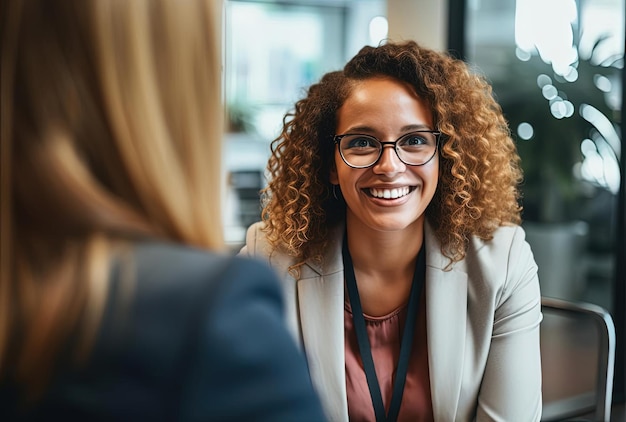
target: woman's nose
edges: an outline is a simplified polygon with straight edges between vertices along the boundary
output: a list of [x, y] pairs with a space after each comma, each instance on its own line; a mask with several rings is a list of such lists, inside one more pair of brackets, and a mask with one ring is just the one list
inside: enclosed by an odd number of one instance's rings
[[377, 163], [373, 166], [373, 171], [378, 174], [392, 174], [404, 171], [406, 169], [406, 165], [401, 161], [393, 145], [384, 145], [381, 155]]

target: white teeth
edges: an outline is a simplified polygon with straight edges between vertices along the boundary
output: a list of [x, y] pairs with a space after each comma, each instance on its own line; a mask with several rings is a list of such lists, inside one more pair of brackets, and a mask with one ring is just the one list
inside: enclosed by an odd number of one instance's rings
[[384, 189], [370, 188], [370, 194], [375, 197], [379, 198], [390, 199], [396, 199], [403, 196], [407, 195], [410, 191], [409, 187], [400, 187], [402, 188]]

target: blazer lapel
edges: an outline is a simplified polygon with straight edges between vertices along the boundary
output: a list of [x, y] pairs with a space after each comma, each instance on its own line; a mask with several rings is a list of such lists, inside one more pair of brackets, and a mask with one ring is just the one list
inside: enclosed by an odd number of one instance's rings
[[[340, 227], [329, 236], [330, 242], [321, 265], [310, 263], [302, 267], [301, 277], [297, 284], [298, 294], [298, 301], [302, 338], [309, 364], [309, 370], [313, 382], [323, 402], [330, 420], [341, 421], [348, 419], [345, 369], [344, 326], [344, 283], [341, 244], [344, 227]], [[344, 400], [337, 400], [338, 396]]]
[[[302, 267], [302, 276], [297, 283], [299, 312], [303, 345], [307, 355], [311, 377], [331, 421], [348, 421], [345, 374], [344, 317], [344, 283], [341, 244], [344, 227], [339, 227], [330, 237], [330, 242], [321, 265], [310, 263]], [[427, 223], [425, 229], [427, 253], [425, 295], [426, 293], [427, 334], [432, 405], [435, 420], [455, 420], [460, 395], [465, 349], [467, 298], [467, 273], [462, 269], [464, 265], [457, 265], [450, 270], [444, 271], [450, 260], [441, 254], [440, 244]], [[337, 396], [345, 399], [337, 401]]]
[[461, 387], [465, 349], [467, 305], [467, 272], [453, 268], [448, 271], [443, 271], [450, 260], [442, 255], [439, 242], [426, 223], [426, 237], [427, 257], [426, 282], [425, 291], [426, 295], [427, 333], [432, 406], [435, 420], [455, 420]]

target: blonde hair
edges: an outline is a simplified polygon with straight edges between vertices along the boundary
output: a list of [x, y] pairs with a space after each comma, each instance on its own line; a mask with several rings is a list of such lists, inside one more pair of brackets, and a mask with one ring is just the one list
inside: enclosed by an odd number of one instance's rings
[[108, 289], [108, 271], [112, 258], [125, 243], [143, 238], [157, 238], [214, 250], [222, 247], [220, 204], [221, 123], [219, 45], [219, 3], [212, 0], [184, 1], [158, 0], [79, 0], [69, 1], [28, 0], [3, 2], [1, 13], [1, 163], [0, 186], [2, 199], [0, 207], [0, 377], [10, 376], [32, 387], [47, 376], [68, 337], [79, 332], [88, 345], [99, 322]]

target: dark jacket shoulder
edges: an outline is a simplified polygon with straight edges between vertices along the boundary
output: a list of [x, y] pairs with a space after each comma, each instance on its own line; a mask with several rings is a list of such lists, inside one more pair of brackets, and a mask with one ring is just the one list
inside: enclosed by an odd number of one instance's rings
[[51, 415], [72, 420], [182, 420], [186, 421], [205, 420], [233, 421], [238, 420], [323, 420], [320, 406], [309, 380], [305, 362], [283, 325], [283, 302], [278, 284], [272, 271], [261, 262], [202, 251], [187, 247], [162, 243], [142, 243], [114, 262], [111, 273], [109, 299], [90, 358], [85, 365], [61, 369], [40, 406], [24, 416], [24, 420], [48, 419]]

